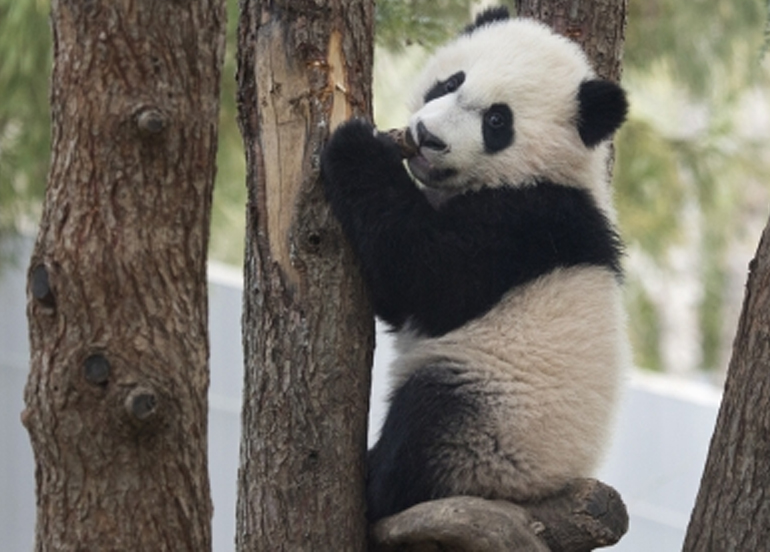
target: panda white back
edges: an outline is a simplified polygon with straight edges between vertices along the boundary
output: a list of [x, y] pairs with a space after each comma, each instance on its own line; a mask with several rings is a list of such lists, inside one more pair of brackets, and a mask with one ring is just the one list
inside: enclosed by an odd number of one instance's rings
[[[371, 522], [432, 498], [463, 494], [525, 502], [559, 491], [570, 479], [591, 475], [607, 441], [622, 372], [629, 359], [620, 289], [621, 244], [615, 230], [606, 171], [606, 141], [623, 121], [628, 104], [618, 85], [597, 79], [580, 48], [534, 21], [510, 19], [504, 9], [485, 11], [458, 39], [436, 52], [420, 79], [409, 130], [420, 152], [408, 160], [409, 175], [393, 142], [362, 121], [350, 121], [336, 131], [322, 157], [322, 175], [328, 199], [358, 257], [377, 314], [397, 331], [399, 355], [394, 364], [391, 404], [378, 441], [369, 454], [368, 515]], [[438, 202], [428, 200], [425, 191], [441, 197]]]

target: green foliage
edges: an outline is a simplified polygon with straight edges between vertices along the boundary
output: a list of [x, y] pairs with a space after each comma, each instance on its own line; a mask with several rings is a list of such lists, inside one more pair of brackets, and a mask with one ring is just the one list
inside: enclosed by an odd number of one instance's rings
[[666, 66], [675, 81], [687, 87], [696, 96], [707, 96], [716, 83], [727, 81], [731, 85], [743, 83], [759, 72], [759, 61], [764, 40], [762, 26], [766, 19], [766, 4], [761, 0], [694, 0], [687, 2], [675, 0], [630, 0], [625, 60], [627, 70], [649, 73], [662, 64]]
[[629, 332], [635, 357], [636, 364], [649, 370], [662, 371], [664, 367], [660, 348], [661, 334], [661, 327], [660, 314], [648, 295], [643, 288], [639, 281], [632, 280], [626, 287], [626, 302], [631, 315], [629, 319]]
[[0, 233], [34, 224], [29, 220], [36, 218], [44, 189], [48, 163], [50, 124], [48, 94], [51, 59], [48, 20], [48, 2], [44, 0], [0, 0]]
[[[702, 367], [714, 367], [722, 359], [725, 343], [726, 285], [733, 270], [725, 262], [748, 216], [765, 216], [770, 168], [765, 133], [751, 132], [753, 109], [751, 101], [768, 104], [767, 72], [770, 29], [767, 13], [769, 0], [631, 0], [624, 65], [624, 86], [629, 90], [632, 107], [629, 121], [618, 136], [615, 175], [616, 201], [622, 231], [631, 251], [666, 280], [672, 253], [684, 247], [696, 252], [697, 266], [692, 267], [702, 283], [699, 308]], [[48, 165], [50, 123], [48, 93], [51, 58], [47, 0], [0, 0], [0, 232], [32, 228], [40, 210]], [[416, 69], [425, 53], [461, 30], [470, 19], [473, 0], [378, 0], [376, 7], [378, 76], [375, 81], [375, 106], [378, 123], [395, 126], [405, 122], [403, 84]], [[245, 178], [243, 148], [236, 122], [235, 87], [235, 51], [238, 5], [229, 0], [227, 50], [223, 74], [217, 178], [212, 219], [211, 256], [216, 259], [240, 264], [243, 253]], [[629, 272], [628, 281], [631, 327], [640, 365], [665, 370], [660, 344], [661, 301], [655, 301], [637, 273]], [[514, 13], [514, 0], [504, 1]]]
[[680, 232], [679, 223], [686, 193], [680, 175], [675, 153], [670, 142], [662, 136], [646, 121], [631, 118], [616, 139], [617, 157], [614, 178], [616, 200], [619, 217], [623, 224], [624, 234], [629, 236], [645, 250], [655, 257], [661, 257], [668, 246], [676, 241]]
[[227, 1], [228, 18], [225, 59], [222, 73], [220, 113], [219, 118], [219, 142], [217, 156], [217, 173], [213, 196], [212, 217], [212, 229], [209, 249], [211, 258], [220, 261], [235, 265], [242, 265], [244, 250], [246, 191], [245, 178], [245, 158], [241, 136], [237, 124], [236, 87], [235, 75], [238, 14], [238, 3], [232, 0]]
[[[468, 24], [473, 7], [479, 4], [478, 0], [377, 0], [376, 5], [376, 41], [378, 45], [392, 52], [399, 52], [406, 46], [417, 44], [428, 49], [432, 49], [454, 36]], [[498, 5], [507, 5], [513, 14], [515, 12], [513, 0], [505, 0], [494, 3]]]
[[[725, 317], [728, 275], [727, 254], [734, 244], [752, 196], [767, 198], [768, 163], [765, 144], [751, 134], [756, 131], [752, 118], [740, 115], [750, 111], [768, 85], [762, 61], [767, 35], [767, 6], [764, 0], [699, 0], [684, 3], [676, 0], [631, 0], [625, 56], [624, 84], [630, 93], [632, 106], [630, 121], [617, 138], [618, 160], [615, 175], [616, 197], [623, 234], [635, 251], [648, 257], [660, 270], [662, 280], [669, 277], [669, 262], [675, 246], [693, 251], [698, 264], [689, 268], [700, 280], [699, 320], [701, 369], [718, 367], [726, 347]], [[638, 286], [638, 275], [630, 273], [632, 330], [640, 365], [657, 368], [661, 362], [660, 341], [646, 324], [655, 323], [651, 311], [665, 306], [644, 297], [646, 287]], [[685, 216], [694, 210], [698, 216]]]
[[455, 34], [468, 22], [472, 0], [379, 0], [376, 4], [376, 16], [377, 44], [391, 51], [397, 51], [408, 45], [416, 44], [429, 48], [433, 48]]

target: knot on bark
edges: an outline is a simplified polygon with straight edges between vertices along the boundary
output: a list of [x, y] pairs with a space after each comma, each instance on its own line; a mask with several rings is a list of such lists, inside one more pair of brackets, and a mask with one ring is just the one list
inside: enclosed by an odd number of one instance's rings
[[137, 422], [146, 423], [156, 415], [158, 408], [158, 402], [157, 393], [148, 387], [142, 386], [137, 386], [127, 396], [125, 402], [125, 408], [130, 417]]
[[93, 385], [103, 387], [108, 383], [111, 370], [111, 366], [107, 358], [101, 354], [92, 354], [84, 360], [83, 371], [83, 375], [87, 382]]
[[30, 274], [30, 290], [33, 298], [43, 307], [47, 309], [53, 309], [56, 305], [56, 299], [50, 281], [48, 270], [43, 262], [41, 262], [33, 267]]
[[152, 107], [144, 107], [136, 114], [136, 124], [141, 133], [145, 135], [157, 135], [164, 131], [167, 125], [166, 117], [159, 109]]

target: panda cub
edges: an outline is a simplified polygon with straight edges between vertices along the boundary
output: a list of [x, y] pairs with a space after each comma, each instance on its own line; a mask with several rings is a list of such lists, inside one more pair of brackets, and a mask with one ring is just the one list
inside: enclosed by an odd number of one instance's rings
[[625, 119], [628, 103], [621, 87], [596, 77], [580, 47], [533, 20], [510, 18], [504, 7], [485, 11], [459, 37], [436, 52], [419, 79], [408, 131], [419, 152], [404, 162], [396, 142], [360, 119], [343, 124], [334, 133], [323, 154], [321, 171], [327, 198], [357, 256], [377, 315], [396, 331], [398, 356], [392, 368], [393, 385], [388, 412], [378, 441], [368, 454], [367, 515], [372, 522], [424, 501], [454, 495], [470, 495], [525, 503], [559, 491], [570, 479], [592, 475], [607, 440], [622, 372], [629, 359], [621, 297], [621, 242], [616, 232], [607, 173], [608, 140]]

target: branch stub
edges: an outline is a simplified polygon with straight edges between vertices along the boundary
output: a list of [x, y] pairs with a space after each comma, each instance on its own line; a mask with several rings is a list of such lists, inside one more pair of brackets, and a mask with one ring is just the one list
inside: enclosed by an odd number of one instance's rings
[[149, 389], [144, 387], [138, 387], [130, 392], [126, 400], [125, 405], [127, 412], [135, 419], [143, 422], [148, 420], [157, 410], [157, 398], [155, 393]]
[[55, 297], [51, 288], [48, 272], [44, 264], [40, 263], [33, 268], [31, 276], [31, 292], [33, 297], [42, 305], [48, 307], [54, 307], [56, 302]]
[[160, 110], [149, 107], [141, 109], [137, 116], [136, 123], [139, 129], [143, 134], [150, 135], [156, 135], [161, 133], [166, 127], [166, 118]]
[[106, 385], [109, 379], [111, 367], [109, 362], [102, 354], [94, 354], [85, 359], [84, 365], [84, 376], [86, 380], [93, 385], [102, 386]]

